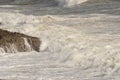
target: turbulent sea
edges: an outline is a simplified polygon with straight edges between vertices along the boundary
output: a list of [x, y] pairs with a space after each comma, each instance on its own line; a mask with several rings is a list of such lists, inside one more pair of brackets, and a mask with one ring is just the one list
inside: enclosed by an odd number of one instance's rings
[[120, 0], [0, 0], [0, 29], [4, 29], [10, 31], [23, 33], [32, 36], [39, 37], [42, 41], [41, 52], [37, 52], [33, 51], [31, 52], [7, 53], [0, 53], [0, 79], [3, 80], [120, 80], [120, 23]]

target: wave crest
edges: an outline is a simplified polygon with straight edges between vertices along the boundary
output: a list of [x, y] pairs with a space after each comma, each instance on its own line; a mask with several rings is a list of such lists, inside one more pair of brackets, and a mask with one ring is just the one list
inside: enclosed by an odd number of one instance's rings
[[80, 4], [87, 1], [88, 0], [56, 0], [59, 1], [59, 6], [69, 7], [72, 6]]

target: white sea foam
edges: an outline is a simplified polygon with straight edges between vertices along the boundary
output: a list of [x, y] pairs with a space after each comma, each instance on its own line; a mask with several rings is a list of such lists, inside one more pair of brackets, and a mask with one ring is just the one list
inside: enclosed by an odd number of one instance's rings
[[[64, 80], [102, 80], [119, 80], [120, 78], [119, 76], [120, 72], [120, 46], [119, 39], [120, 41], [119, 28], [119, 23], [120, 19], [119, 15], [98, 14], [80, 15], [59, 15], [39, 16], [25, 15], [18, 13], [9, 13], [1, 12], [0, 15], [1, 22], [3, 23], [0, 27], [0, 28], [18, 32], [33, 36], [38, 37], [42, 40], [42, 44], [40, 48], [42, 52], [37, 53], [37, 52], [22, 53], [12, 54], [8, 54], [0, 55], [0, 78], [5, 78], [17, 80], [21, 79], [30, 80], [37, 80], [41, 79], [41, 75], [45, 80], [59, 80], [57, 79]], [[64, 3], [61, 1], [62, 6], [63, 5], [68, 5], [68, 3]], [[70, 6], [74, 4], [68, 1], [70, 4]], [[2, 48], [0, 48], [0, 51], [4, 52]]]
[[69, 7], [72, 6], [80, 4], [87, 1], [88, 0], [56, 0], [59, 2], [59, 6]]

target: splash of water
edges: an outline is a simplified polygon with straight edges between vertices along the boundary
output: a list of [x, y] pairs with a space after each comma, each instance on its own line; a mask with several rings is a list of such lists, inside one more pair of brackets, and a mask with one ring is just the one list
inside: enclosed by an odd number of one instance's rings
[[88, 0], [56, 0], [59, 1], [59, 5], [61, 6], [68, 7], [80, 4], [87, 1]]

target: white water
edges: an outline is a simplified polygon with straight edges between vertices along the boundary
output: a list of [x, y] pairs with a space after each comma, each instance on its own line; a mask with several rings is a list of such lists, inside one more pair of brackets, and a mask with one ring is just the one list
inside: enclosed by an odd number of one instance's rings
[[68, 7], [80, 4], [87, 1], [88, 0], [55, 0], [58, 1], [60, 6]]
[[[34, 79], [43, 80], [40, 78], [44, 78], [46, 80], [53, 79], [51, 80], [56, 80], [60, 79], [64, 80], [83, 79], [81, 80], [87, 79], [91, 80], [90, 79], [94, 80], [103, 78], [102, 79], [104, 80], [104, 78], [109, 80], [109, 78], [116, 80], [118, 80], [119, 79], [120, 59], [119, 49], [120, 45], [118, 41], [120, 38], [119, 33], [118, 35], [96, 34], [92, 34], [90, 35], [83, 32], [79, 29], [76, 29], [79, 23], [80, 25], [84, 27], [91, 24], [95, 21], [96, 21], [96, 25], [91, 26], [91, 28], [96, 26], [99, 25], [100, 28], [101, 27], [105, 26], [104, 27], [115, 25], [114, 23], [110, 24], [102, 23], [100, 26], [98, 21], [106, 20], [115, 19], [119, 17], [119, 16], [102, 15], [96, 14], [98, 15], [90, 15], [95, 17], [82, 18], [84, 17], [82, 15], [77, 18], [77, 16], [74, 18], [69, 18], [69, 16], [65, 18], [61, 16], [31, 16], [33, 15], [27, 16], [17, 13], [0, 13], [0, 17], [4, 25], [1, 25], [0, 27], [11, 31], [15, 31], [23, 33], [41, 38], [44, 44], [41, 46], [43, 50], [43, 51], [39, 53], [33, 52], [28, 53], [6, 54], [1, 54], [0, 64], [1, 64], [0, 76], [1, 78], [20, 79]], [[72, 24], [75, 24], [73, 25], [67, 22], [77, 22]], [[119, 77], [117, 77], [111, 76], [115, 75]], [[66, 24], [62, 24], [63, 21]], [[86, 23], [88, 24], [84, 24], [84, 22]], [[7, 64], [3, 64], [3, 62], [5, 63]]]
[[[120, 41], [119, 43], [120, 37], [120, 27], [119, 29], [120, 23], [120, 16], [118, 15], [106, 14], [95, 13], [87, 14], [65, 14], [59, 15], [59, 12], [56, 12], [57, 8], [51, 9], [52, 8], [48, 8], [46, 9], [50, 11], [45, 13], [46, 8], [32, 7], [25, 7], [24, 5], [24, 8], [19, 8], [25, 10], [27, 14], [27, 12], [31, 11], [30, 15], [23, 14], [21, 9], [20, 11], [18, 7], [13, 8], [16, 10], [6, 9], [1, 9], [0, 16], [0, 21], [2, 24], [1, 26], [0, 24], [0, 28], [12, 31], [14, 31], [22, 33], [33, 36], [38, 37], [42, 40], [41, 52], [36, 52], [22, 53], [10, 54], [4, 53], [0, 54], [0, 79], [15, 80], [69, 80], [119, 80], [120, 78]], [[40, 14], [38, 15], [33, 15], [32, 11], [36, 12]], [[55, 15], [48, 15], [52, 12], [51, 11], [55, 12]], [[115, 11], [116, 10], [116, 6], [115, 8], [109, 9]], [[42, 13], [44, 13], [44, 15], [39, 15]], [[110, 10], [108, 9], [104, 9], [104, 11], [106, 10]], [[86, 13], [90, 11], [90, 10], [86, 11]], [[71, 11], [66, 10], [70, 13]], [[78, 10], [76, 9], [76, 11], [80, 11]], [[1, 47], [0, 51], [2, 51]], [[97, 12], [96, 8], [95, 9]], [[65, 11], [64, 9], [63, 12]]]

